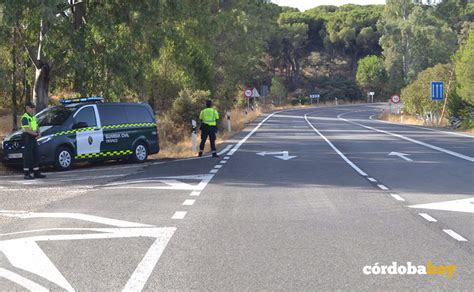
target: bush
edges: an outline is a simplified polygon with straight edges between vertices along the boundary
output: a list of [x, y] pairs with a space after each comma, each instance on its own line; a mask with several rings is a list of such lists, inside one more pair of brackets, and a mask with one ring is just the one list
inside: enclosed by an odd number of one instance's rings
[[186, 127], [190, 124], [192, 119], [198, 120], [200, 111], [204, 106], [206, 101], [210, 95], [210, 91], [185, 89], [179, 92], [177, 97], [174, 101], [170, 110], [169, 115], [171, 119], [177, 127]]

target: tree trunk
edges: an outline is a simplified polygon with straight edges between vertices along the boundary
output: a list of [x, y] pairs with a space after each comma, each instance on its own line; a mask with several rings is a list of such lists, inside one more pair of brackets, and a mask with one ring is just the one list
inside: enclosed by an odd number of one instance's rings
[[35, 71], [35, 80], [34, 85], [33, 98], [36, 104], [36, 107], [38, 112], [42, 110], [48, 106], [48, 98], [49, 82], [49, 78], [50, 68], [48, 64], [43, 62], [42, 60], [38, 60], [39, 66]]
[[73, 0], [73, 5], [71, 9], [73, 14], [74, 22], [74, 26], [75, 34], [77, 38], [75, 42], [76, 46], [76, 52], [78, 57], [75, 65], [75, 69], [74, 86], [73, 84], [74, 91], [80, 93], [81, 96], [85, 96], [86, 92], [84, 84], [85, 76], [85, 67], [84, 62], [82, 56], [84, 52], [85, 48], [85, 35], [84, 28], [86, 13], [86, 5], [83, 0]]
[[17, 44], [16, 37], [16, 29], [14, 26], [12, 29], [12, 50], [11, 54], [12, 58], [12, 97], [11, 95], [12, 101], [12, 130], [15, 131], [18, 129], [17, 122], [17, 57], [16, 48]]

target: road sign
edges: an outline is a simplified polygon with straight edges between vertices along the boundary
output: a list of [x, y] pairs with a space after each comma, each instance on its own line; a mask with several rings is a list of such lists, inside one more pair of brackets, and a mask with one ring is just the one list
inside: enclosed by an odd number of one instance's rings
[[315, 98], [316, 99], [320, 98], [320, 95], [318, 94], [310, 94], [310, 98], [313, 98], [311, 99]]
[[395, 95], [391, 96], [391, 102], [394, 103], [399, 103], [400, 101], [400, 97], [398, 95]]
[[246, 89], [244, 92], [244, 96], [248, 98], [252, 97], [253, 91], [250, 89]]
[[253, 88], [251, 97], [260, 97], [260, 95], [257, 89], [255, 88]]
[[433, 81], [432, 83], [431, 81], [431, 96], [432, 100], [443, 100], [444, 98], [444, 82], [437, 81]]

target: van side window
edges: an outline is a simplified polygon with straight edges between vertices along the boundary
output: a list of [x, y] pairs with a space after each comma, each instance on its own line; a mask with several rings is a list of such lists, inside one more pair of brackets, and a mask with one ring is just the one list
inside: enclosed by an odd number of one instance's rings
[[128, 119], [130, 123], [154, 123], [154, 120], [151, 114], [145, 107], [141, 106], [130, 106], [126, 107], [126, 112]]
[[94, 108], [90, 106], [83, 108], [75, 115], [74, 119], [74, 123], [76, 124], [80, 123], [84, 123], [89, 127], [93, 127], [97, 126], [97, 123]]
[[119, 105], [100, 105], [99, 108], [99, 113], [101, 118], [102, 126], [113, 125], [125, 124], [129, 123], [126, 114], [124, 107]]

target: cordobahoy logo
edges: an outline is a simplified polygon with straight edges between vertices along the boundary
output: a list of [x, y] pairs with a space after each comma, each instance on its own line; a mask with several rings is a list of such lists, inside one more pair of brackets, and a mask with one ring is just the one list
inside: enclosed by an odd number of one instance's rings
[[429, 260], [426, 265], [415, 265], [410, 262], [407, 262], [406, 265], [400, 265], [396, 262], [394, 262], [390, 265], [379, 265], [379, 262], [372, 265], [367, 265], [363, 267], [363, 273], [366, 275], [425, 275], [438, 275], [442, 276], [445, 275], [448, 279], [452, 278], [456, 270], [456, 265], [435, 265]]

